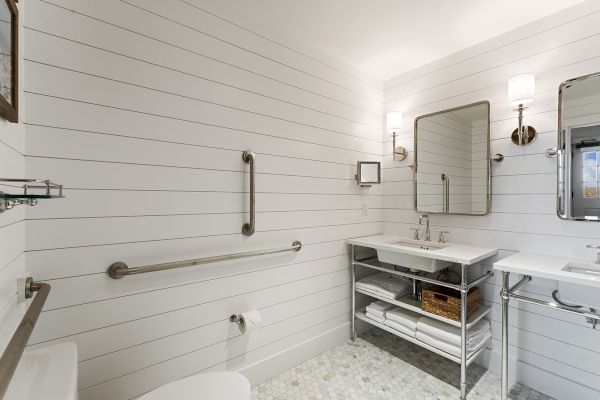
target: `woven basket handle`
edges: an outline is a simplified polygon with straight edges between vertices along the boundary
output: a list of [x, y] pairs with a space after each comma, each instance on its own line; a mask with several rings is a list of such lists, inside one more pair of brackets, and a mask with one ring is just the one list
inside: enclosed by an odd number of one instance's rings
[[441, 294], [435, 293], [434, 296], [435, 299], [438, 300], [446, 302], [448, 301], [448, 296], [443, 295]]

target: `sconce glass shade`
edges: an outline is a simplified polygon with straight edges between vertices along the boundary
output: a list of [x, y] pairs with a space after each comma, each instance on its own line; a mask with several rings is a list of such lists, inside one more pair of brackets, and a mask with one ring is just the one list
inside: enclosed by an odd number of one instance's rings
[[535, 99], [535, 75], [530, 73], [515, 76], [509, 79], [508, 84], [508, 97], [510, 105], [515, 106], [529, 103]]
[[390, 133], [397, 132], [400, 130], [402, 123], [402, 113], [398, 112], [389, 112], [386, 116], [386, 122], [387, 132]]

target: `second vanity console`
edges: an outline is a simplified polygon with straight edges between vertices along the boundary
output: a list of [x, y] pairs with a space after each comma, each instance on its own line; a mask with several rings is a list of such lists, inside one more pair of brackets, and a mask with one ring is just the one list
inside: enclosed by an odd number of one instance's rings
[[[479, 332], [483, 344], [473, 349], [469, 330], [479, 331], [484, 323], [483, 318], [490, 312], [491, 307], [487, 305], [480, 305], [476, 312], [469, 314], [467, 307], [469, 291], [493, 276], [493, 272], [489, 271], [469, 280], [469, 268], [480, 261], [490, 258], [498, 253], [497, 249], [451, 243], [440, 243], [386, 235], [378, 235], [347, 240], [352, 249], [352, 340], [356, 339], [356, 318], [377, 327], [443, 356], [461, 365], [461, 398], [466, 398], [466, 369], [485, 349], [489, 337], [486, 331]], [[381, 276], [389, 276], [391, 280], [398, 278], [407, 278], [414, 282], [434, 285], [456, 292], [460, 298], [460, 320], [454, 320], [422, 309], [420, 300], [414, 298], [414, 290], [399, 296], [392, 297], [369, 290], [357, 284], [357, 269], [361, 267], [375, 272]], [[408, 311], [408, 316], [403, 316], [416, 321], [427, 321], [428, 329], [434, 329], [456, 341], [456, 347], [446, 346], [446, 341], [431, 341], [428, 336], [409, 331], [395, 329], [383, 321], [367, 316], [368, 312], [363, 308], [357, 309], [356, 293], [376, 299], [379, 307], [386, 304]], [[459, 283], [454, 283], [438, 278], [439, 272], [455, 266], [458, 271]], [[377, 255], [357, 259], [357, 255], [364, 249], [374, 250]]]
[[[507, 400], [509, 388], [508, 368], [509, 362], [508, 358], [509, 340], [509, 301], [516, 301], [523, 302], [553, 309], [580, 316], [585, 319], [595, 329], [600, 322], [600, 269], [600, 262], [592, 263], [555, 256], [518, 252], [493, 264], [495, 270], [502, 272], [502, 289], [501, 293], [502, 305], [502, 387], [501, 400]], [[557, 281], [558, 289], [552, 293], [555, 303], [518, 293], [519, 289], [536, 278], [552, 280]], [[511, 285], [511, 274], [517, 275], [518, 280]]]

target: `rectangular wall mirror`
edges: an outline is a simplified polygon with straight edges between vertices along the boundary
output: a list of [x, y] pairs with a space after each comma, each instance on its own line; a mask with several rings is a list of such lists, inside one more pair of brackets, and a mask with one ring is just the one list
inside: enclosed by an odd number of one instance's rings
[[489, 122], [490, 104], [486, 101], [475, 103], [418, 117], [415, 121], [415, 166], [414, 170], [415, 186], [415, 208], [418, 212], [472, 215], [484, 215], [489, 212], [490, 194], [489, 163]]
[[557, 212], [559, 217], [563, 219], [589, 221], [600, 221], [600, 195], [599, 191], [600, 179], [600, 73], [571, 79], [560, 84], [559, 93], [558, 171], [558, 187]]

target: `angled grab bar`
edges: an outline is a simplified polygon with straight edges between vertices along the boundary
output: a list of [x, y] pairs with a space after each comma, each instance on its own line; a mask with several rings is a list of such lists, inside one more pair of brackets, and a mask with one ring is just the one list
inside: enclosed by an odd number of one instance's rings
[[135, 267], [130, 267], [125, 263], [120, 261], [114, 263], [109, 267], [108, 272], [109, 276], [114, 279], [118, 279], [124, 276], [173, 269], [224, 261], [270, 254], [292, 251], [300, 251], [303, 244], [299, 241], [294, 241], [291, 246], [261, 250], [237, 253], [194, 259], [165, 263]]
[[242, 233], [246, 236], [250, 236], [254, 233], [255, 229], [255, 154], [251, 151], [244, 151], [242, 155], [244, 162], [250, 164], [250, 189], [249, 187], [250, 199], [249, 203], [250, 211], [250, 219], [249, 223], [245, 223], [242, 228]]
[[31, 298], [34, 292], [38, 292], [30, 305], [4, 351], [0, 359], [0, 400], [4, 397], [19, 362], [47, 298], [50, 291], [50, 285], [45, 283], [35, 283], [30, 276], [25, 282], [25, 298]]

